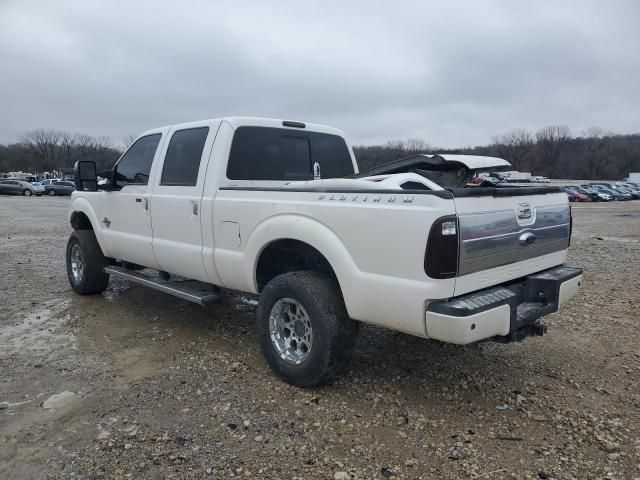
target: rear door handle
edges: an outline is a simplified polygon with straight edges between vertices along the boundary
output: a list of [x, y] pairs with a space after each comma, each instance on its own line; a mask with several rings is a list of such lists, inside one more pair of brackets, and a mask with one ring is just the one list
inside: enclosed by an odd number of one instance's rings
[[141, 203], [142, 201], [142, 199], [141, 198], [137, 198], [134, 200], [138, 203]]

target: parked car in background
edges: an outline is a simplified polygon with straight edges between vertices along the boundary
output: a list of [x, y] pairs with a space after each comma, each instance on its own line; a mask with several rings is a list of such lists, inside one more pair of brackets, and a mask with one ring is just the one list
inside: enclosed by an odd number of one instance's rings
[[70, 195], [75, 190], [75, 186], [74, 182], [61, 180], [57, 180], [49, 184], [44, 186], [46, 194], [50, 196], [63, 195]]
[[38, 196], [43, 194], [45, 190], [43, 184], [39, 182], [31, 182], [35, 189], [35, 194]]
[[476, 185], [493, 186], [498, 184], [501, 182], [498, 178], [491, 176], [479, 176], [474, 178], [473, 178], [470, 183]]
[[640, 199], [640, 192], [639, 192], [634, 189], [633, 188], [621, 185], [613, 185], [610, 187], [616, 191], [624, 193], [632, 196], [633, 199]]
[[28, 182], [15, 179], [10, 179], [8, 180], [0, 180], [0, 194], [19, 195], [30, 196], [34, 195], [39, 196], [44, 193], [44, 187], [40, 185], [34, 185]]
[[41, 180], [42, 185], [46, 186], [58, 181], [60, 181], [60, 179], [47, 179], [42, 181]]
[[632, 200], [632, 196], [612, 189], [604, 184], [592, 184], [587, 186], [589, 186], [595, 189], [599, 192], [606, 193], [610, 195], [614, 201]]
[[612, 199], [611, 195], [603, 192], [598, 192], [597, 190], [587, 187], [573, 186], [569, 186], [578, 192], [590, 197], [592, 201], [611, 201]]
[[640, 193], [640, 186], [637, 185], [632, 183], [626, 183], [622, 184], [622, 186], [635, 192]]
[[569, 187], [565, 187], [565, 191], [569, 197], [569, 201], [576, 202], [585, 202], [590, 201], [590, 199], [587, 195], [580, 193], [574, 189]]

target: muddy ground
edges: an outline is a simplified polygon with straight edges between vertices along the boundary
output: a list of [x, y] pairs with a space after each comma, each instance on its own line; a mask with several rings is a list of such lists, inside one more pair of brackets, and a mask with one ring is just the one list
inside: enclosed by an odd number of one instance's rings
[[227, 292], [221, 305], [204, 308], [116, 279], [102, 296], [81, 297], [70, 292], [64, 265], [64, 247], [70, 229], [65, 221], [69, 198], [28, 198], [0, 196], [0, 479], [44, 478], [235, 478], [304, 479], [327, 478], [436, 478], [533, 479], [640, 478], [640, 242], [640, 202], [575, 205], [570, 261], [585, 268], [582, 290], [561, 312], [545, 318], [549, 335], [507, 345], [488, 343], [464, 347], [451, 346], [369, 326], [362, 328], [351, 368], [334, 386], [309, 390], [296, 390], [273, 377], [261, 357], [254, 332], [254, 307], [252, 299]]

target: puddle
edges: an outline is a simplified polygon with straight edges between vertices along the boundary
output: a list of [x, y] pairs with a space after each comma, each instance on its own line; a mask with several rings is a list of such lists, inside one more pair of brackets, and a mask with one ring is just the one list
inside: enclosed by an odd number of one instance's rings
[[46, 307], [36, 310], [17, 322], [0, 326], [0, 358], [5, 358], [16, 354], [38, 356], [47, 355], [62, 348], [75, 347], [76, 340], [74, 335], [63, 326], [71, 319], [68, 311], [69, 301], [45, 303]]
[[130, 286], [129, 282], [119, 279], [115, 279], [112, 277], [108, 288], [102, 294], [103, 298], [110, 302], [116, 300], [129, 290]]
[[621, 237], [595, 236], [594, 239], [605, 241], [611, 241], [625, 243], [639, 243], [640, 241], [639, 239]]

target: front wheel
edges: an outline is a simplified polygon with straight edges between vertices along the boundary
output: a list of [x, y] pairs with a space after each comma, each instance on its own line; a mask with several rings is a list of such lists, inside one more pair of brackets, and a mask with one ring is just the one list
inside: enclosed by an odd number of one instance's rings
[[338, 286], [335, 281], [323, 277], [314, 272], [301, 271], [282, 274], [270, 281], [261, 294], [257, 311], [257, 329], [261, 348], [264, 356], [274, 373], [286, 382], [296, 386], [305, 388], [330, 383], [346, 368], [350, 360], [358, 331], [358, 323], [349, 318]]
[[47, 192], [49, 196], [55, 196], [56, 194], [55, 190], [51, 190], [53, 189], [50, 190]]
[[23, 191], [23, 195], [28, 197], [32, 195], [32, 191], [28, 189], [26, 189]]
[[109, 275], [104, 272], [104, 268], [108, 263], [107, 259], [103, 254], [94, 234], [93, 230], [76, 230], [71, 235], [67, 243], [66, 256], [66, 261], [68, 278], [72, 288], [75, 292], [83, 295], [101, 293], [106, 289], [109, 279]]

